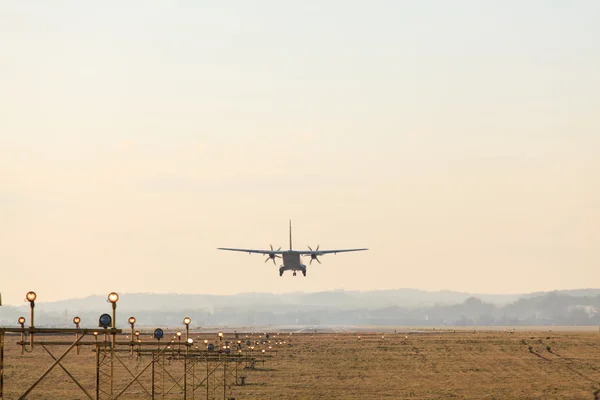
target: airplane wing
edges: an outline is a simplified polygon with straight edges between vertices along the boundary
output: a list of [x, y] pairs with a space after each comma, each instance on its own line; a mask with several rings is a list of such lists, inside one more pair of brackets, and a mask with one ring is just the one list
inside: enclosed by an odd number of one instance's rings
[[369, 249], [367, 248], [358, 248], [356, 249], [345, 249], [329, 250], [325, 250], [303, 251], [297, 251], [302, 255], [313, 255], [318, 256], [328, 254], [333, 254], [347, 252], [364, 251]]
[[218, 250], [222, 250], [233, 251], [243, 252], [251, 254], [253, 253], [266, 255], [275, 254], [280, 255], [284, 253], [284, 251], [274, 250], [263, 250], [249, 249], [229, 248], [218, 248]]

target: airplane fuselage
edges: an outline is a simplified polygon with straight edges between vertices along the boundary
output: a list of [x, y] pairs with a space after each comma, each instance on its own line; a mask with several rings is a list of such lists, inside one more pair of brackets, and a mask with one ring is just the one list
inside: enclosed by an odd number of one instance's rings
[[297, 271], [301, 271], [305, 277], [306, 275], [306, 265], [302, 264], [300, 256], [300, 253], [296, 251], [290, 250], [291, 251], [286, 251], [282, 253], [283, 263], [279, 268], [280, 276], [282, 276], [284, 271], [294, 271], [294, 276]]

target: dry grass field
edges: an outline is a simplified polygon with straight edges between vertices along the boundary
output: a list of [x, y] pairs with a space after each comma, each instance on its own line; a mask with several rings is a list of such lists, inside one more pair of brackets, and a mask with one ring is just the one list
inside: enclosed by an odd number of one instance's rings
[[[280, 334], [271, 336], [272, 356], [263, 366], [259, 363], [253, 370], [239, 371], [247, 380], [247, 386], [234, 386], [227, 394], [238, 399], [461, 399], [593, 399], [600, 388], [600, 334], [596, 332], [557, 332], [540, 330], [527, 332], [433, 330], [414, 333], [360, 334], [355, 333], [339, 334]], [[14, 344], [19, 338], [7, 335], [5, 359], [5, 399], [14, 399], [54, 361], [38, 346], [33, 353], [21, 355], [19, 347]], [[33, 399], [82, 399], [87, 398], [63, 371], [57, 368], [27, 397]], [[80, 355], [70, 354], [64, 360], [64, 365], [93, 393], [95, 378], [95, 358], [91, 348], [81, 348]], [[122, 357], [133, 373], [139, 373], [148, 360], [137, 361], [123, 352]], [[135, 383], [122, 398], [127, 399], [150, 398]], [[120, 379], [114, 384], [121, 389], [129, 376], [121, 366], [115, 370]], [[202, 387], [187, 399], [206, 399], [206, 390]], [[65, 348], [53, 347], [52, 351], [57, 357]], [[183, 398], [182, 391], [176, 392], [168, 398]], [[149, 383], [149, 374], [145, 373], [139, 378]], [[284, 340], [285, 344], [274, 346], [275, 342]], [[250, 337], [258, 340], [258, 333]]]

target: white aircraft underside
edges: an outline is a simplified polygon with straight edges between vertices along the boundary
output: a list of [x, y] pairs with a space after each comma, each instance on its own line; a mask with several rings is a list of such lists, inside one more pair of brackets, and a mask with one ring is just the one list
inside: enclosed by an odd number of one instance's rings
[[365, 248], [348, 249], [326, 250], [319, 250], [319, 245], [313, 250], [309, 245], [309, 251], [303, 251], [293, 250], [292, 247], [291, 220], [290, 221], [289, 231], [290, 239], [290, 250], [286, 250], [282, 251], [281, 248], [274, 250], [271, 245], [269, 250], [246, 249], [236, 248], [218, 248], [218, 250], [222, 250], [243, 252], [267, 255], [268, 257], [265, 262], [272, 260], [276, 266], [275, 258], [282, 258], [283, 263], [279, 268], [280, 276], [282, 276], [285, 271], [293, 271], [294, 277], [299, 270], [305, 277], [306, 275], [307, 266], [301, 262], [301, 256], [310, 256], [310, 265], [314, 259], [319, 263], [322, 263], [317, 257], [327, 254], [335, 254], [345, 252], [363, 251], [369, 249]]

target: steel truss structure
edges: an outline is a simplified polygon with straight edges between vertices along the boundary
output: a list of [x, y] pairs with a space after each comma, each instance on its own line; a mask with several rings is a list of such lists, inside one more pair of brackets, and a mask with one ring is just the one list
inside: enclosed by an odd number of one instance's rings
[[[75, 328], [37, 328], [33, 326], [35, 294], [27, 294], [31, 304], [31, 318], [29, 327], [24, 326], [25, 318], [19, 318], [20, 327], [0, 327], [0, 400], [5, 400], [4, 383], [4, 356], [7, 337], [21, 335], [17, 343], [21, 348], [21, 354], [29, 353], [37, 358], [34, 348], [42, 348], [53, 361], [39, 377], [28, 385], [24, 391], [18, 395], [18, 399], [26, 399], [54, 371], [61, 370], [78, 389], [79, 393], [89, 400], [154, 399], [233, 399], [233, 388], [245, 385], [245, 371], [253, 369], [258, 362], [263, 362], [272, 357], [263, 350], [254, 351], [254, 345], [263, 342], [226, 340], [223, 332], [219, 332], [214, 344], [205, 339], [203, 343], [194, 343], [189, 333], [190, 318], [184, 318], [185, 329], [185, 341], [180, 331], [170, 340], [162, 340], [164, 332], [160, 328], [154, 331], [154, 340], [142, 341], [139, 330], [134, 332], [135, 318], [130, 317], [131, 335], [127, 340], [121, 340], [124, 331], [115, 327], [117, 293], [111, 293], [108, 298], [114, 308], [110, 322], [105, 313], [100, 318], [100, 329], [79, 329], [79, 317], [74, 318]], [[65, 358], [72, 353], [80, 354], [83, 348], [95, 354], [94, 379], [77, 377], [75, 369], [65, 364]], [[51, 340], [38, 340], [45, 337]]]

